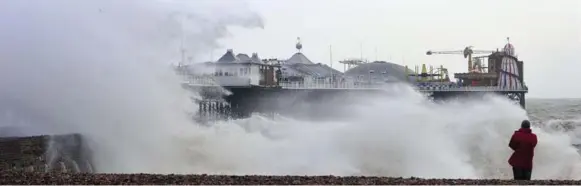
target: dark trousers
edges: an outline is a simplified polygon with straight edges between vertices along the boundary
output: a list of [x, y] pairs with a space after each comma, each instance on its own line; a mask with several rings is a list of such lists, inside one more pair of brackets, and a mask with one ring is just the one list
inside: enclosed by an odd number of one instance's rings
[[514, 167], [512, 168], [513, 170], [514, 180], [531, 180], [531, 177], [532, 169], [527, 169]]

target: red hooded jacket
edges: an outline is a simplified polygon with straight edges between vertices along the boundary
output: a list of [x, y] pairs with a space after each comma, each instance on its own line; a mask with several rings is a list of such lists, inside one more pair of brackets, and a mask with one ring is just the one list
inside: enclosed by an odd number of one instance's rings
[[533, 165], [534, 148], [536, 147], [537, 141], [537, 136], [528, 128], [522, 128], [514, 133], [509, 143], [509, 147], [514, 150], [514, 151], [508, 162], [511, 166], [519, 168], [532, 169]]

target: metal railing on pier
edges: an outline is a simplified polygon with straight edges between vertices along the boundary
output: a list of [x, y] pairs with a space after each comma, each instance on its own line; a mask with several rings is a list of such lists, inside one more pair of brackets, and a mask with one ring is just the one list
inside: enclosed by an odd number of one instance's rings
[[[352, 82], [338, 83], [314, 83], [292, 82], [282, 82], [278, 84], [283, 88], [288, 89], [381, 89], [389, 84], [360, 84]], [[495, 86], [460, 86], [453, 84], [429, 84], [425, 85], [415, 85], [416, 90], [429, 92], [436, 91], [440, 91], [473, 92], [482, 92], [505, 91], [527, 91], [526, 87], [524, 88], [506, 88]]]
[[381, 87], [381, 86], [373, 84], [363, 84], [348, 82], [337, 82], [333, 83], [321, 82], [279, 82], [279, 84], [282, 88], [289, 89], [377, 89]]
[[[390, 83], [378, 83], [374, 84], [366, 83], [361, 83], [349, 81], [341, 82], [303, 81], [301, 82], [279, 82], [278, 85], [284, 89], [381, 89]], [[527, 92], [528, 88], [526, 86], [514, 88], [514, 87], [485, 86], [462, 86], [452, 83], [442, 83], [440, 84], [419, 84], [415, 86], [416, 90], [426, 92], [440, 91], [461, 92], [485, 92], [504, 91]], [[220, 83], [210, 76], [189, 76], [186, 83], [196, 86], [220, 86]], [[250, 84], [248, 81], [248, 87]], [[222, 86], [228, 86], [227, 84]]]
[[494, 92], [507, 91], [524, 92], [529, 91], [525, 88], [506, 88], [495, 86], [417, 86], [417, 90], [422, 91], [435, 91], [466, 92]]
[[213, 77], [209, 76], [188, 76], [185, 81], [185, 83], [186, 83], [193, 86], [220, 86], [219, 84]]

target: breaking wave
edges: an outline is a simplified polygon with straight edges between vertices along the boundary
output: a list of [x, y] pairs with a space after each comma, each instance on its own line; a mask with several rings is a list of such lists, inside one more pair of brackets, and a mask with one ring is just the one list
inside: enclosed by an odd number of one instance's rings
[[[94, 153], [95, 168], [101, 172], [200, 173], [233, 174], [283, 174], [310, 175], [314, 174], [486, 178], [509, 178], [511, 173], [507, 160], [511, 152], [507, 145], [508, 139], [512, 133], [527, 116], [525, 111], [503, 98], [489, 96], [482, 100], [460, 100], [436, 104], [410, 89], [401, 89], [399, 93], [388, 98], [362, 98], [363, 105], [355, 105], [347, 114], [349, 119], [340, 121], [312, 122], [279, 116], [274, 118], [255, 115], [247, 119], [218, 122], [208, 128], [191, 122], [190, 114], [197, 108], [189, 99], [193, 94], [182, 89], [179, 80], [167, 62], [179, 60], [179, 41], [182, 35], [186, 38], [188, 55], [195, 57], [217, 45], [216, 41], [227, 34], [227, 26], [261, 27], [263, 21], [241, 4], [217, 5], [208, 1], [127, 1], [108, 0], [88, 1], [56, 1], [9, 0], [0, 2], [0, 63], [0, 108], [2, 125], [23, 127], [21, 134], [80, 132], [87, 138]], [[547, 128], [534, 128], [540, 139], [536, 152], [534, 178], [580, 178], [581, 159], [571, 144], [571, 135]]]
[[[239, 174], [274, 174], [319, 175], [323, 174], [350, 175], [410, 176], [446, 178], [510, 178], [513, 172], [506, 162], [512, 151], [507, 146], [510, 135], [519, 127], [521, 120], [527, 118], [525, 111], [503, 98], [491, 96], [479, 101], [460, 100], [439, 104], [428, 101], [419, 94], [409, 91], [390, 98], [375, 98], [363, 101], [368, 105], [354, 108], [348, 121], [319, 122], [300, 121], [282, 117], [271, 119], [255, 116], [248, 119], [220, 123], [209, 129], [212, 133], [205, 135], [196, 135], [196, 141], [206, 141], [212, 148], [194, 149], [205, 161], [199, 161], [199, 172]], [[571, 145], [571, 137], [566, 134], [533, 127], [540, 139], [536, 153], [534, 177], [538, 179], [545, 178], [561, 179], [576, 178], [581, 167], [581, 157]], [[216, 166], [220, 164], [229, 165], [224, 167]]]

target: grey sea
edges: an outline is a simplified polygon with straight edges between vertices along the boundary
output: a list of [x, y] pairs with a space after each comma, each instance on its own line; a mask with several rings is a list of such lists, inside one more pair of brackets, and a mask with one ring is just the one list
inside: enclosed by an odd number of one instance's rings
[[547, 124], [547, 122], [558, 122], [564, 125], [572, 127], [579, 121], [581, 112], [581, 99], [527, 99], [527, 111], [530, 118], [534, 123], [539, 124]]
[[[576, 127], [581, 126], [581, 99], [527, 99], [527, 112], [529, 117], [534, 125], [542, 127], [549, 127], [555, 130], [559, 130], [567, 132], [571, 135], [576, 136], [572, 139], [581, 139], [581, 132], [577, 132]], [[578, 142], [574, 141], [574, 145], [581, 148], [581, 141]]]

